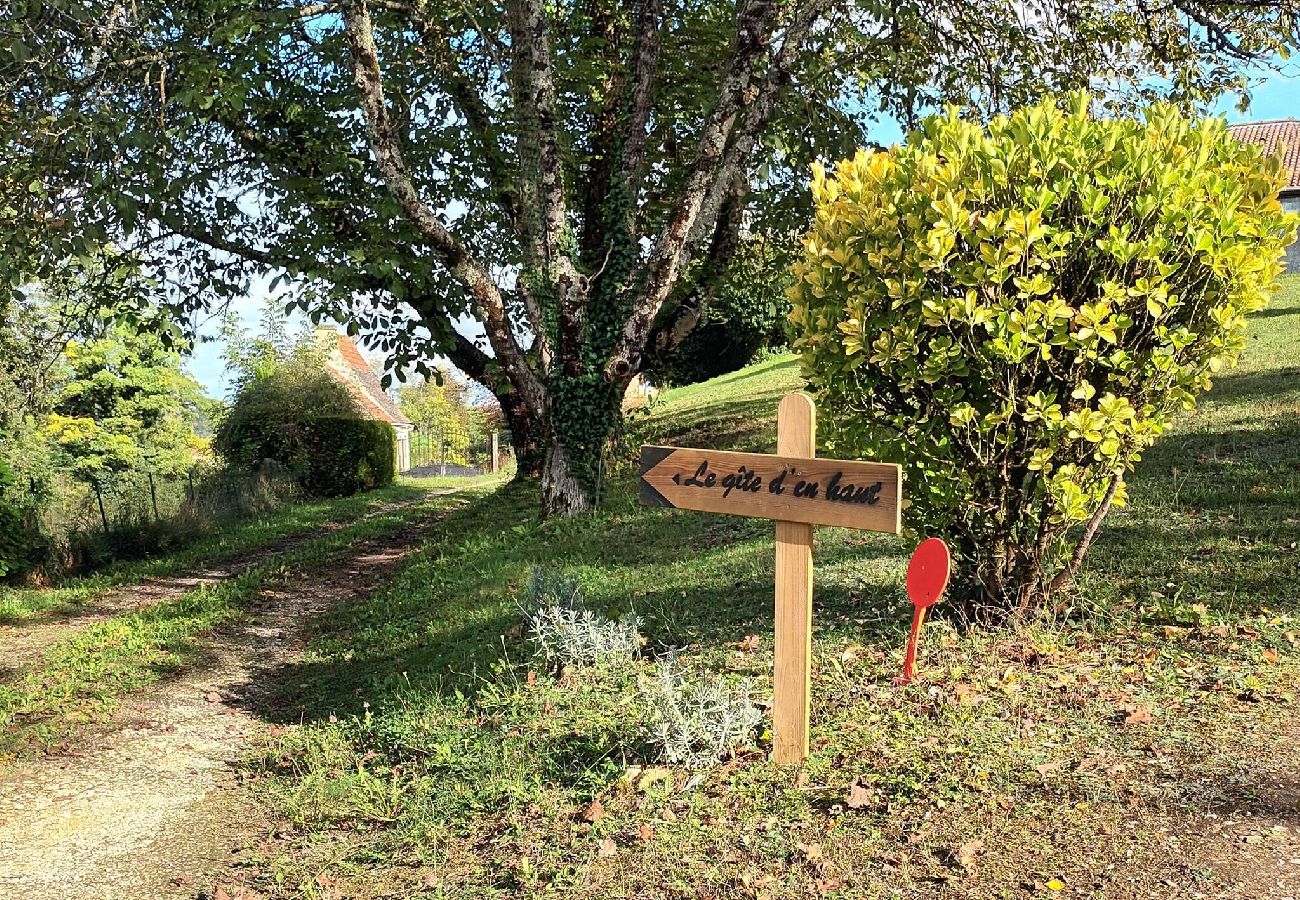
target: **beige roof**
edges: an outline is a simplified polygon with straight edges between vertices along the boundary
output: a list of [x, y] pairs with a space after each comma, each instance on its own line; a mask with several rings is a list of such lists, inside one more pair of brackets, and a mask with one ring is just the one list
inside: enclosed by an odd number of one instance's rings
[[1284, 149], [1283, 158], [1284, 168], [1289, 172], [1287, 189], [1300, 189], [1300, 119], [1289, 118], [1229, 125], [1229, 131], [1240, 141], [1262, 145], [1267, 152], [1273, 153]]
[[338, 380], [348, 388], [357, 402], [364, 416], [386, 422], [396, 426], [412, 426], [411, 421], [403, 415], [399, 408], [384, 389], [378, 376], [362, 356], [352, 339], [348, 336], [329, 329], [319, 329], [317, 333], [318, 346], [325, 352], [325, 368]]

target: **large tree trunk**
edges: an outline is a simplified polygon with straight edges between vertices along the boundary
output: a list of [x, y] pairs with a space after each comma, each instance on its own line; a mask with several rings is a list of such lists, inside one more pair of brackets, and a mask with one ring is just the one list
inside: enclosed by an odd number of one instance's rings
[[554, 374], [548, 383], [547, 434], [546, 462], [542, 474], [542, 515], [571, 515], [594, 508], [598, 503], [604, 473], [605, 451], [619, 424], [622, 394], [625, 385], [606, 382], [601, 371], [588, 369], [575, 375]]
[[542, 516], [557, 515], [568, 516], [589, 510], [596, 504], [595, 494], [575, 475], [564, 447], [555, 442], [548, 450], [542, 477]]
[[536, 478], [542, 475], [546, 457], [545, 430], [543, 424], [534, 414], [516, 391], [506, 391], [498, 398], [510, 435], [511, 444], [516, 460], [516, 478]]

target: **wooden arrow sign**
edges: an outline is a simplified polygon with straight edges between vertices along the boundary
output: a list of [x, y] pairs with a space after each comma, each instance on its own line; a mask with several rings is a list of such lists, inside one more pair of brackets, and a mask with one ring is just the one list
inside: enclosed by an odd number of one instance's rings
[[641, 503], [649, 505], [755, 517], [815, 525], [828, 525], [891, 533], [900, 532], [901, 469], [894, 464], [653, 446], [641, 449]]
[[799, 393], [784, 396], [777, 411], [777, 455], [654, 446], [641, 447], [641, 503], [648, 505], [764, 518], [776, 520], [775, 575], [775, 646], [773, 704], [773, 760], [781, 764], [796, 764], [807, 758], [811, 686], [813, 566], [813, 525], [830, 525], [897, 534], [900, 530], [901, 469], [893, 464], [815, 458], [815, 406], [809, 396]]

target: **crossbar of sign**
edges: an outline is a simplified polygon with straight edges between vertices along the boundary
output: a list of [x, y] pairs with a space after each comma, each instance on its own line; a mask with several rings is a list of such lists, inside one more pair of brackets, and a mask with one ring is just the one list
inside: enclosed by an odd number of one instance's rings
[[900, 533], [901, 468], [896, 464], [811, 458], [646, 445], [641, 450], [641, 503], [649, 505], [892, 533]]

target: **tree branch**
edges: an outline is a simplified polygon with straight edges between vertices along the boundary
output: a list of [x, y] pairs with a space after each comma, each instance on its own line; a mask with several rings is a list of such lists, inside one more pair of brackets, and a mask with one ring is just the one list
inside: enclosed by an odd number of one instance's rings
[[[770, 61], [771, 67], [760, 85], [753, 84], [758, 63], [767, 53], [776, 26], [777, 7], [762, 0], [751, 0], [742, 10], [736, 41], [721, 94], [702, 135], [700, 144], [684, 185], [675, 216], [655, 245], [648, 260], [645, 288], [634, 305], [619, 342], [606, 365], [604, 377], [612, 383], [629, 377], [637, 371], [652, 325], [672, 291], [696, 244], [712, 231], [722, 202], [734, 178], [746, 171], [759, 132], [770, 121], [778, 92], [789, 82], [791, 68], [813, 24], [825, 10], [829, 0], [812, 0], [796, 7], [779, 52]], [[737, 129], [735, 120], [743, 114], [742, 125]]]
[[420, 27], [423, 46], [435, 72], [441, 77], [443, 87], [464, 119], [469, 133], [478, 143], [482, 152], [486, 180], [492, 190], [495, 203], [502, 211], [511, 227], [518, 230], [520, 213], [518, 192], [511, 178], [512, 166], [494, 131], [491, 112], [473, 81], [461, 66], [448, 34], [435, 22], [418, 13], [412, 13], [413, 18]]
[[644, 0], [637, 23], [637, 31], [633, 52], [631, 86], [628, 114], [623, 145], [621, 180], [633, 197], [637, 195], [645, 161], [647, 129], [653, 106], [654, 88], [657, 75], [660, 47], [660, 32], [662, 13], [662, 0]]
[[1122, 480], [1122, 471], [1116, 471], [1113, 475], [1103, 500], [1088, 522], [1079, 542], [1066, 565], [1049, 583], [1046, 593], [1050, 595], [1072, 583], [1077, 575], [1088, 550], [1111, 506]]
[[540, 220], [534, 224], [539, 230], [534, 237], [535, 247], [541, 253], [532, 263], [547, 266], [556, 260], [566, 223], [566, 210], [561, 164], [556, 135], [556, 92], [551, 65], [549, 34], [543, 0], [513, 0], [508, 15], [515, 55], [514, 64], [518, 70], [516, 103], [521, 115], [521, 144], [529, 151], [523, 176], [541, 209]]
[[[717, 218], [706, 257], [706, 269], [691, 287], [685, 298], [675, 304], [676, 308], [668, 322], [662, 322], [647, 342], [648, 351], [655, 357], [662, 358], [672, 353], [695, 328], [705, 307], [717, 294], [737, 249], [749, 184], [743, 173], [737, 173]], [[661, 314], [656, 321], [664, 320], [665, 316]]]
[[374, 40], [370, 16], [364, 0], [349, 0], [341, 5], [347, 42], [352, 59], [354, 80], [366, 122], [370, 148], [383, 181], [408, 220], [414, 225], [454, 276], [465, 285], [479, 310], [489, 339], [497, 358], [515, 387], [530, 405], [539, 412], [546, 408], [546, 398], [539, 381], [528, 366], [511, 327], [502, 294], [483, 265], [476, 261], [420, 197], [404, 163], [384, 97], [377, 49]]

